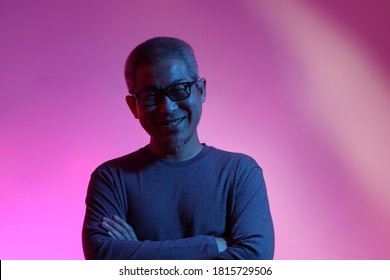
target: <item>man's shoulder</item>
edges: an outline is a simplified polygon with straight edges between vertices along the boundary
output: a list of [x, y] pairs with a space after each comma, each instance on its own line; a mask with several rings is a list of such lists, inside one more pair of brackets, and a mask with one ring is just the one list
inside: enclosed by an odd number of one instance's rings
[[222, 174], [222, 177], [226, 176], [226, 178], [236, 178], [233, 180], [240, 180], [240, 178], [246, 178], [249, 176], [260, 176], [258, 178], [262, 177], [263, 170], [257, 162], [253, 157], [247, 154], [240, 152], [236, 152], [224, 150], [218, 148], [212, 147], [210, 149], [210, 158], [214, 158], [208, 162], [209, 169], [218, 174]]
[[251, 156], [247, 154], [240, 152], [236, 152], [225, 150], [211, 146], [210, 147], [210, 151], [212, 156], [218, 160], [226, 162], [233, 162], [237, 164], [248, 165], [258, 166], [258, 164], [256, 160]]
[[95, 170], [95, 171], [99, 171], [115, 169], [121, 169], [125, 168], [130, 169], [135, 168], [140, 165], [148, 158], [148, 154], [145, 147], [144, 147], [129, 153], [106, 161], [99, 165]]

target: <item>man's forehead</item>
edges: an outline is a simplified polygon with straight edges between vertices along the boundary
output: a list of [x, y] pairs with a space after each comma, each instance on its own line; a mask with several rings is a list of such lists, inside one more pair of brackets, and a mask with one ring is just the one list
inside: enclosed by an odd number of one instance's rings
[[135, 80], [136, 78], [136, 84], [143, 87], [148, 86], [159, 86], [161, 85], [166, 86], [173, 83], [189, 79], [189, 72], [187, 67], [183, 60], [177, 59], [167, 59], [154, 64], [145, 64], [140, 66], [137, 70]]
[[186, 63], [184, 59], [178, 58], [164, 58], [152, 63], [146, 63], [140, 64], [137, 68], [137, 70], [141, 68], [151, 68], [156, 69], [164, 67], [182, 67], [182, 66], [186, 67]]

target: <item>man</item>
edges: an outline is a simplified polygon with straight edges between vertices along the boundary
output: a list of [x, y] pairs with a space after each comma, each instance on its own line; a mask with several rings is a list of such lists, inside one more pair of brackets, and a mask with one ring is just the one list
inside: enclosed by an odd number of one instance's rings
[[148, 40], [136, 47], [127, 58], [125, 69], [126, 81], [130, 95], [126, 96], [126, 101], [132, 113], [150, 136], [150, 143], [139, 150], [101, 165], [92, 173], [86, 200], [87, 207], [83, 228], [83, 247], [86, 259], [272, 259], [274, 250], [274, 232], [262, 170], [252, 158], [242, 154], [226, 152], [201, 143], [198, 136], [197, 129], [206, 97], [206, 80], [199, 77], [198, 68], [192, 48], [185, 42], [175, 38], [157, 37]]

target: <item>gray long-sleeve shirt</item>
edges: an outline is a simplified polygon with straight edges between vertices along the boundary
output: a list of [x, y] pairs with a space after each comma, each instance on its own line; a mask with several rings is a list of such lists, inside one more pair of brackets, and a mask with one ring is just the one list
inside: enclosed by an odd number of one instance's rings
[[[89, 259], [272, 259], [274, 251], [274, 231], [262, 170], [252, 158], [242, 154], [223, 151], [210, 146], [204, 145], [203, 151], [190, 160], [177, 162], [162, 160], [152, 154], [146, 146], [133, 153], [107, 162], [98, 167], [92, 174], [86, 200], [87, 207], [83, 228], [83, 245], [85, 257]], [[139, 241], [121, 240], [113, 239], [100, 227], [103, 217], [111, 217], [117, 214], [134, 228]], [[215, 237], [227, 237], [231, 242], [225, 251], [218, 253]]]

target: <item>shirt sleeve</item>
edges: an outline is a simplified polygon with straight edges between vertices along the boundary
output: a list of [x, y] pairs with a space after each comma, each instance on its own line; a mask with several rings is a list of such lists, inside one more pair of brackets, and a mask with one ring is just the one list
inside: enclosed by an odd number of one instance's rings
[[218, 248], [214, 237], [210, 236], [198, 236], [174, 240], [154, 241], [145, 240], [141, 241], [119, 240], [111, 238], [100, 226], [103, 217], [111, 217], [116, 214], [126, 221], [126, 198], [125, 191], [115, 185], [108, 174], [103, 172], [95, 171], [92, 175], [88, 188], [86, 200], [86, 210], [82, 233], [82, 237], [84, 254], [86, 259], [140, 259], [144, 260], [151, 259], [215, 259], [218, 255]]
[[237, 180], [231, 194], [230, 215], [228, 218], [228, 226], [230, 242], [229, 247], [224, 251], [220, 253], [217, 259], [273, 259], [274, 251], [274, 231], [272, 219], [269, 206], [265, 182], [263, 176], [262, 169], [257, 166], [247, 168]]

